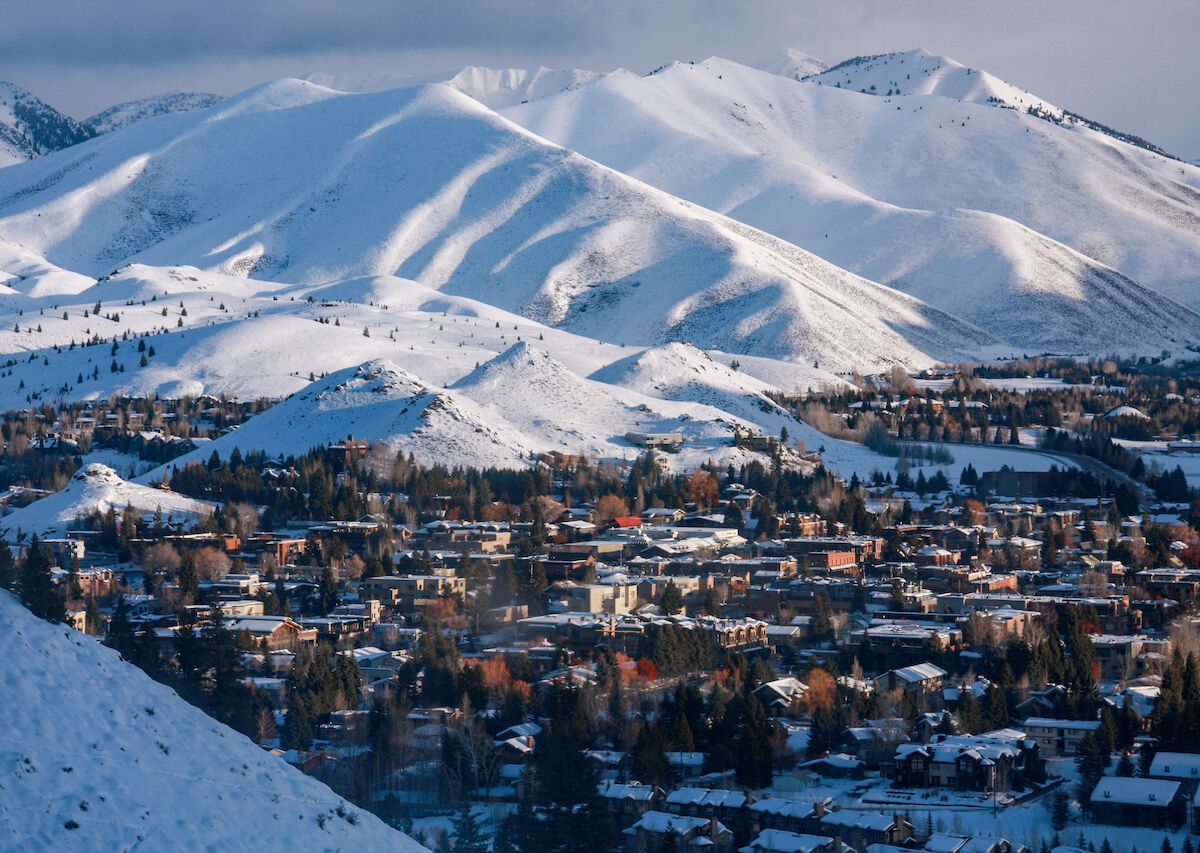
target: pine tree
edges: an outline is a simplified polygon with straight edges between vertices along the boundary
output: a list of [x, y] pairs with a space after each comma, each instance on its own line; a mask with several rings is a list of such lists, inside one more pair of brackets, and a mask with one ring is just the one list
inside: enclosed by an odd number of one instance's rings
[[132, 658], [135, 639], [132, 623], [129, 618], [129, 607], [123, 595], [118, 600], [108, 627], [107, 635], [103, 643], [118, 651], [127, 661]]
[[[1069, 821], [1069, 798], [1067, 792], [1061, 787], [1055, 791], [1052, 801], [1052, 809], [1051, 820], [1053, 828], [1057, 831], [1060, 831], [1066, 827]], [[1058, 846], [1056, 841], [1054, 847]]]
[[314, 729], [313, 721], [303, 697], [296, 697], [290, 700], [285, 719], [284, 729], [281, 738], [281, 747], [286, 750], [292, 749], [302, 751], [308, 750], [312, 742]]
[[50, 558], [35, 534], [31, 539], [22, 563], [20, 575], [21, 598], [26, 607], [36, 616], [51, 622], [64, 622], [66, 618], [65, 602], [62, 592], [52, 581]]
[[11, 549], [7, 542], [0, 538], [0, 589], [4, 589], [11, 590], [15, 588], [18, 577], [16, 564], [13, 558]]
[[337, 605], [338, 591], [338, 579], [331, 565], [324, 568], [320, 582], [319, 590], [321, 614], [330, 614]]
[[472, 810], [470, 801], [464, 799], [460, 808], [453, 820], [454, 839], [453, 848], [454, 853], [487, 853], [489, 846], [488, 839], [482, 828], [481, 822]]

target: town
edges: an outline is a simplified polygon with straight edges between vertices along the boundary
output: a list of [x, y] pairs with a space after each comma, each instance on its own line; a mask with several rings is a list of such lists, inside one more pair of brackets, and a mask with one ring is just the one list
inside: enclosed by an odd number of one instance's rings
[[[25, 517], [79, 475], [91, 453], [170, 470], [157, 486], [211, 508], [192, 517], [111, 505], [41, 535], [7, 526], [10, 548], [0, 549], [0, 579], [34, 614], [92, 635], [181, 697], [434, 850], [561, 850], [780, 852], [1191, 850], [1200, 827], [1200, 507], [1183, 471], [1194, 454], [1200, 379], [1145, 363], [1037, 363], [892, 376], [784, 403], [837, 441], [859, 440], [895, 464], [844, 480], [784, 435], [760, 442], [762, 462], [673, 473], [674, 436], [631, 435], [632, 464], [545, 454], [524, 471], [428, 467], [389, 447], [352, 438], [288, 459], [253, 453], [169, 466], [271, 403], [204, 399], [127, 399], [11, 413], [3, 419], [6, 521]], [[1076, 468], [977, 470], [972, 462], [951, 478], [948, 465], [977, 444], [1083, 460]]]

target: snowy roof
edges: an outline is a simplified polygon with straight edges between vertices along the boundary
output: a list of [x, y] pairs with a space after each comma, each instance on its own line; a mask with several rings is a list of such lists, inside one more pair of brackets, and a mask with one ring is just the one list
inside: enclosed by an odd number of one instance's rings
[[894, 818], [879, 813], [839, 810], [825, 815], [821, 818], [821, 824], [842, 827], [857, 827], [865, 830], [884, 831], [890, 828], [894, 823]]
[[757, 853], [761, 851], [765, 853], [808, 853], [826, 849], [834, 840], [829, 837], [808, 835], [795, 833], [774, 829], [767, 829], [762, 831], [748, 847], [740, 848], [744, 852]]
[[1167, 777], [1172, 779], [1191, 778], [1200, 778], [1200, 755], [1188, 753], [1170, 752], [1159, 752], [1154, 756], [1148, 775], [1152, 777]]
[[1090, 799], [1093, 803], [1107, 802], [1120, 804], [1167, 807], [1178, 793], [1180, 786], [1179, 781], [1153, 779], [1110, 777], [1102, 777], [1093, 790]]
[[943, 677], [947, 674], [945, 670], [931, 663], [922, 663], [894, 670], [897, 677], [911, 683], [916, 683], [931, 679]]
[[[680, 835], [684, 835], [697, 830], [707, 829], [709, 822], [707, 818], [683, 816], [651, 810], [644, 813], [639, 821], [632, 828], [655, 833], [673, 832]], [[727, 831], [719, 822], [716, 827], [718, 832]]]

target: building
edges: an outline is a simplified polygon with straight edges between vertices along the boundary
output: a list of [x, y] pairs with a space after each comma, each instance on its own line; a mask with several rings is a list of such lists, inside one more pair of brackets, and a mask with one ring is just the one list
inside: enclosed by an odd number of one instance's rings
[[898, 786], [921, 788], [938, 787], [967, 791], [1003, 793], [1026, 781], [1040, 781], [1044, 774], [1044, 765], [1038, 744], [1017, 731], [1001, 730], [981, 735], [935, 735], [928, 744], [902, 743], [896, 748], [894, 778]]
[[257, 647], [265, 643], [268, 651], [294, 650], [305, 644], [315, 643], [317, 638], [317, 630], [313, 628], [305, 628], [288, 616], [248, 616], [234, 617], [226, 619], [226, 626], [235, 633], [247, 633]]
[[624, 437], [633, 445], [649, 449], [664, 450], [668, 452], [678, 452], [683, 446], [685, 439], [683, 435], [678, 433], [647, 433], [627, 432]]
[[1186, 817], [1186, 802], [1181, 784], [1172, 780], [1134, 778], [1102, 777], [1090, 795], [1089, 804], [1093, 819], [1098, 822], [1113, 825], [1163, 828], [1180, 826]]
[[1037, 717], [1031, 717], [1025, 720], [1024, 729], [1026, 736], [1038, 743], [1044, 756], [1074, 756], [1077, 752], [1080, 744], [1085, 737], [1098, 731], [1101, 723], [1097, 720], [1065, 720]]
[[841, 847], [833, 838], [786, 831], [775, 829], [765, 829], [748, 846], [741, 848], [741, 853], [833, 853]]
[[731, 831], [714, 818], [710, 819], [677, 815], [665, 812], [651, 810], [644, 813], [641, 818], [623, 833], [629, 838], [625, 849], [633, 853], [653, 853], [666, 849], [681, 851], [704, 851], [708, 853], [733, 853], [733, 837]]
[[900, 690], [917, 700], [935, 700], [940, 696], [946, 671], [931, 663], [924, 663], [888, 671], [874, 680], [876, 689], [885, 692]]

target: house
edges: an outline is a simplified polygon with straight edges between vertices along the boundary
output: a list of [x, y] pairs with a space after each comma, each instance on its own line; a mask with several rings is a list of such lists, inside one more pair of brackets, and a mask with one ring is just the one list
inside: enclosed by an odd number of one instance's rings
[[714, 818], [728, 825], [732, 825], [738, 820], [746, 806], [751, 802], [751, 797], [743, 791], [689, 787], [675, 789], [666, 795], [664, 809], [674, 814], [710, 819]]
[[794, 677], [786, 677], [759, 685], [754, 691], [755, 698], [773, 714], [788, 716], [800, 713], [804, 695], [808, 688], [806, 684]]
[[1065, 720], [1037, 717], [1031, 717], [1025, 720], [1024, 729], [1027, 736], [1038, 743], [1043, 753], [1048, 756], [1074, 756], [1078, 751], [1079, 746], [1085, 737], [1098, 731], [1101, 723], [1097, 720]]
[[857, 850], [861, 850], [872, 844], [889, 844], [898, 845], [913, 836], [913, 825], [904, 817], [899, 815], [893, 816], [878, 813], [849, 810], [836, 810], [821, 816], [819, 824], [821, 834], [831, 836], [838, 842], [843, 843]]
[[257, 615], [253, 616], [237, 616], [226, 619], [226, 627], [236, 634], [247, 633], [257, 647], [261, 647], [265, 642], [268, 651], [294, 650], [303, 645], [317, 642], [317, 630], [313, 628], [305, 628], [287, 616], [274, 616]]
[[1192, 796], [1200, 787], [1200, 754], [1169, 752], [1158, 752], [1154, 756], [1147, 774], [1149, 778], [1179, 781], [1183, 787], [1185, 796]]
[[1181, 784], [1175, 780], [1110, 777], [1102, 777], [1093, 790], [1088, 802], [1093, 819], [1100, 823], [1123, 826], [1160, 827], [1176, 827], [1182, 823], [1186, 815], [1186, 802]]
[[945, 670], [931, 663], [923, 663], [889, 671], [875, 679], [876, 690], [887, 692], [900, 690], [916, 699], [934, 699], [940, 695], [943, 680], [947, 674]]
[[1017, 731], [1001, 730], [983, 735], [936, 735], [926, 744], [901, 744], [896, 748], [894, 778], [897, 786], [919, 788], [937, 787], [984, 792], [1005, 792], [1028, 781], [1040, 781], [1044, 775], [1044, 766], [1038, 744]]
[[778, 797], [766, 797], [750, 804], [747, 809], [751, 831], [756, 832], [775, 830], [791, 833], [802, 833], [809, 827], [814, 819], [824, 813], [824, 804], [805, 802]]
[[673, 849], [679, 851], [705, 851], [709, 853], [732, 853], [733, 839], [731, 831], [714, 818], [710, 819], [677, 815], [659, 811], [650, 810], [644, 813], [641, 818], [624, 832], [629, 839], [625, 848], [632, 853], [655, 853], [664, 849]]
[[622, 830], [633, 825], [652, 809], [656, 809], [662, 802], [664, 796], [662, 789], [652, 785], [644, 785], [639, 782], [625, 783], [607, 782], [601, 784], [600, 792], [618, 829]]
[[747, 846], [740, 848], [740, 853], [832, 853], [841, 846], [833, 838], [797, 833], [775, 829], [767, 829], [760, 832], [756, 838]]

